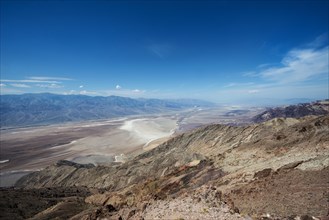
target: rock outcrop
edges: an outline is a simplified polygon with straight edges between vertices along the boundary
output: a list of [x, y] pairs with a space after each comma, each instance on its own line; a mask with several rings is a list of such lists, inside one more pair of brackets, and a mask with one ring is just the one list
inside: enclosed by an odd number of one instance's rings
[[296, 105], [291, 105], [282, 107], [270, 108], [260, 114], [253, 117], [252, 121], [253, 121], [257, 123], [269, 120], [275, 118], [279, 117], [290, 118], [298, 118], [310, 115], [324, 115], [329, 113], [329, 100], [324, 100], [322, 101], [318, 101], [310, 103], [303, 103]]
[[[118, 219], [158, 218], [161, 207], [172, 207], [177, 206], [177, 210], [172, 209], [168, 217], [164, 212], [162, 217], [191, 219], [195, 210], [195, 216], [203, 214], [211, 219], [213, 215], [223, 216], [227, 214], [226, 219], [239, 219], [243, 216], [248, 216], [274, 218], [291, 218], [298, 215], [322, 217], [328, 215], [329, 161], [329, 115], [323, 116], [308, 116], [300, 119], [286, 118], [277, 118], [258, 124], [244, 126], [212, 125], [197, 129], [177, 136], [155, 148], [136, 157], [122, 164], [110, 164], [106, 166], [87, 166], [63, 161], [47, 168], [24, 177], [18, 181], [16, 186], [27, 190], [57, 187], [87, 187], [94, 190], [92, 195], [86, 197], [84, 202], [89, 208], [76, 215], [71, 215], [72, 219], [95, 219], [99, 218]], [[179, 214], [182, 207], [176, 204], [190, 204], [192, 214], [185, 217]]]
[[91, 195], [91, 190], [85, 187], [52, 187], [54, 188], [30, 189], [22, 189], [6, 188], [0, 189], [0, 219], [5, 220], [3, 219], [13, 220], [28, 219], [34, 217], [33, 219], [55, 219], [53, 218], [65, 219], [73, 215], [75, 215], [89, 208], [89, 204], [84, 202], [84, 198]]

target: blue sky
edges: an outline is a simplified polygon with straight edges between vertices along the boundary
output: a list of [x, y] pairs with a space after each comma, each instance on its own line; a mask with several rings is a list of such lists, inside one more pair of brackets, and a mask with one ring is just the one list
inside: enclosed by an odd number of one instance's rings
[[49, 92], [62, 94], [111, 95], [152, 98], [196, 98], [219, 102], [239, 102], [246, 100], [305, 98], [314, 99], [328, 98], [328, 20], [328, 0], [292, 1], [141, 1], [11, 1], [1, 1], [1, 94], [15, 94], [35, 92]]

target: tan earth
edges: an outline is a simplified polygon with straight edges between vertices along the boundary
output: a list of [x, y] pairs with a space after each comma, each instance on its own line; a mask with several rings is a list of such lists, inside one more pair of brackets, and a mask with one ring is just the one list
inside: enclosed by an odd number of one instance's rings
[[261, 109], [255, 109], [249, 110], [240, 115], [227, 115], [227, 112], [237, 109], [235, 107], [220, 107], [222, 108], [204, 109], [193, 109], [174, 113], [159, 115], [137, 116], [126, 118], [120, 118], [108, 120], [90, 121], [75, 123], [70, 123], [55, 125], [0, 130], [1, 134], [0, 139], [1, 152], [0, 157], [0, 186], [9, 186], [14, 184], [17, 179], [33, 171], [43, 169], [48, 166], [55, 163], [59, 160], [68, 160], [80, 163], [92, 163], [96, 165], [111, 163], [115, 161], [122, 162], [139, 154], [149, 150], [170, 139], [172, 136], [191, 128], [200, 126], [211, 122], [230, 123], [234, 123], [238, 121], [243, 123], [257, 113]]
[[[260, 124], [242, 126], [222, 125], [210, 125], [179, 135], [148, 151], [131, 158], [125, 162], [98, 166], [77, 164], [66, 161], [61, 161], [41, 171], [30, 174], [19, 180], [16, 186], [31, 190], [74, 187], [87, 187], [91, 192], [91, 196], [86, 196], [83, 205], [85, 209], [81, 213], [71, 215], [71, 219], [145, 219], [150, 218], [175, 219], [194, 219], [198, 218], [207, 219], [221, 218], [228, 219], [328, 219], [329, 159], [329, 115], [324, 116], [310, 116], [298, 119], [277, 118]], [[55, 214], [57, 209], [55, 204], [54, 208], [36, 215], [45, 217]], [[65, 206], [63, 202], [59, 206]]]

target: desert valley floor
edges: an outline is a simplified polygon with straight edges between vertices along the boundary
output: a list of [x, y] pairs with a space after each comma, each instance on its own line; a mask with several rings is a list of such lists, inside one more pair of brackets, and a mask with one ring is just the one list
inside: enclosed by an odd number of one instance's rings
[[79, 163], [88, 163], [99, 164], [111, 162], [119, 162], [130, 156], [134, 155], [153, 148], [179, 133], [204, 125], [214, 123], [232, 124], [241, 123], [248, 123], [250, 118], [261, 111], [261, 108], [257, 108], [245, 110], [238, 106], [224, 107], [206, 109], [194, 108], [186, 111], [155, 115], [135, 116], [104, 120], [31, 127], [7, 129], [1, 130], [0, 186], [10, 186], [19, 178], [24, 175], [33, 171], [41, 169], [62, 159], [70, 160]]

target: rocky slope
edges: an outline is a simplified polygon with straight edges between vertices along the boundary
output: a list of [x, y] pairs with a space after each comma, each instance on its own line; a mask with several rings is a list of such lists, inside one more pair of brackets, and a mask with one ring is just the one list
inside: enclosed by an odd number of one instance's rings
[[[84, 202], [84, 197], [92, 195], [89, 189], [85, 187], [69, 187], [65, 188], [61, 187], [57, 188], [54, 188], [30, 189], [29, 190], [19, 189], [6, 188], [0, 189], [0, 219], [13, 219], [17, 220], [22, 219], [26, 219], [32, 217], [38, 213], [48, 209], [48, 208], [52, 210], [52, 215], [59, 218], [64, 219], [71, 215], [77, 214], [87, 209], [89, 205]], [[56, 210], [56, 206], [66, 207], [62, 210]]]
[[319, 101], [308, 103], [302, 103], [295, 105], [291, 105], [282, 107], [270, 108], [260, 114], [253, 117], [252, 121], [256, 122], [257, 123], [269, 120], [274, 118], [281, 117], [285, 117], [298, 118], [310, 115], [321, 115], [328, 114], [329, 112], [329, 100], [321, 100], [323, 101]]
[[[110, 164], [106, 166], [95, 166], [80, 165], [62, 161], [41, 171], [33, 173], [24, 177], [17, 182], [17, 186], [26, 190], [34, 190], [48, 188], [87, 187], [93, 190], [92, 195], [86, 197], [83, 204], [87, 207], [81, 213], [72, 212], [71, 219], [95, 219], [99, 218], [116, 219], [154, 219], [158, 218], [173, 219], [197, 219], [199, 215], [203, 219], [237, 219], [253, 217], [260, 218], [265, 215], [269, 218], [283, 218], [292, 219], [298, 215], [305, 219], [311, 216], [322, 217], [328, 216], [329, 178], [329, 115], [324, 116], [310, 116], [298, 119], [288, 118], [278, 118], [259, 124], [238, 127], [226, 125], [210, 125], [175, 137], [159, 146], [132, 159], [122, 164]], [[53, 215], [53, 211], [64, 210], [60, 206], [67, 203], [59, 203], [36, 215], [35, 219], [42, 219]]]

